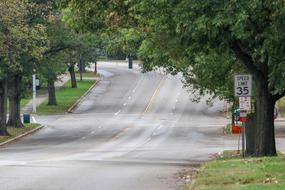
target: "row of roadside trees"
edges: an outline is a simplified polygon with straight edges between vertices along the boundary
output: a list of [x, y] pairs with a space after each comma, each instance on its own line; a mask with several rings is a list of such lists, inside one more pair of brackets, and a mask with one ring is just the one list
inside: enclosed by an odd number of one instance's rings
[[179, 72], [183, 73], [185, 85], [199, 95], [207, 94], [234, 102], [233, 91], [233, 75], [248, 73], [252, 75], [254, 83], [255, 101], [252, 125], [247, 132], [250, 137], [247, 147], [247, 154], [257, 156], [272, 156], [276, 154], [274, 127], [274, 106], [277, 100], [285, 95], [285, 84], [284, 80], [285, 66], [284, 52], [285, 48], [284, 42], [285, 38], [285, 6], [284, 1], [256, 0], [249, 1], [245, 0], [238, 1], [188, 0], [167, 1], [139, 0], [118, 1], [114, 0], [98, 1], [78, 0], [65, 0], [60, 3], [62, 8], [72, 10], [73, 14], [69, 18], [70, 23], [75, 23], [72, 27], [95, 33], [101, 32], [102, 28], [117, 32], [123, 30], [132, 31], [133, 36], [138, 34], [142, 39], [137, 52], [144, 62], [143, 69], [147, 71], [159, 67], [163, 67], [170, 73], [175, 74]]
[[21, 99], [25, 96], [27, 91], [31, 91], [31, 79], [32, 74], [36, 74], [42, 79], [41, 83], [45, 83], [47, 87], [49, 96], [48, 105], [57, 105], [55, 93], [55, 82], [59, 76], [68, 71], [71, 77], [71, 88], [77, 88], [75, 72], [76, 68], [79, 63], [84, 66], [80, 67], [84, 69], [87, 64], [96, 60], [98, 50], [101, 48], [100, 40], [90, 33], [80, 33], [67, 25], [64, 19], [64, 12], [59, 8], [57, 0], [4, 0], [0, 2], [0, 135], [8, 135], [7, 126], [20, 128], [25, 126], [21, 123], [20, 111]]

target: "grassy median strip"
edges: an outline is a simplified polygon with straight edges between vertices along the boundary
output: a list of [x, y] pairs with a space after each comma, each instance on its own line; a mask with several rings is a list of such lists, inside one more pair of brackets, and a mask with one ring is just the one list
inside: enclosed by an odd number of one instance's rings
[[245, 159], [235, 156], [231, 156], [229, 153], [225, 152], [223, 156], [214, 161], [211, 161], [204, 166], [194, 180], [193, 184], [187, 189], [194, 190], [276, 190], [285, 189], [285, 159], [284, 155], [280, 155], [276, 157], [245, 158]]
[[[82, 75], [83, 78], [92, 78], [99, 77], [99, 75], [94, 73], [95, 72], [89, 71], [85, 71], [87, 72], [83, 72]], [[80, 73], [78, 72], [76, 72], [76, 77], [79, 78], [80, 77]]]
[[37, 109], [37, 114], [42, 115], [61, 114], [66, 113], [69, 108], [82, 96], [86, 93], [89, 88], [97, 81], [93, 80], [84, 80], [82, 81], [78, 81], [77, 83], [78, 87], [76, 88], [71, 88], [70, 86], [70, 82], [66, 82], [63, 87], [62, 87], [56, 91], [57, 105], [55, 106], [51, 106], [47, 105], [47, 100], [40, 105]]
[[8, 131], [11, 136], [0, 136], [0, 143], [2, 143], [6, 141], [21, 135], [26, 133], [30, 131], [39, 127], [40, 127], [40, 124], [25, 124], [25, 127], [23, 128], [16, 128], [8, 127]]

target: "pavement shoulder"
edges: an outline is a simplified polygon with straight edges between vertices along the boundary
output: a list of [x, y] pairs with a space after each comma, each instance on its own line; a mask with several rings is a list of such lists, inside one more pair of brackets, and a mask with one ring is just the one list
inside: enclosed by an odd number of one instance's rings
[[78, 99], [68, 110], [67, 112], [70, 113], [72, 113], [82, 101], [82, 100], [86, 98], [86, 96], [88, 96], [93, 88], [101, 81], [101, 79], [97, 79], [99, 80], [96, 80], [94, 84]]

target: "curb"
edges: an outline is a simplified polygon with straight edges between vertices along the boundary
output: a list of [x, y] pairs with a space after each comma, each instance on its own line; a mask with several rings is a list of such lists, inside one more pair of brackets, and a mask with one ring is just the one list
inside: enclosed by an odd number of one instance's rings
[[285, 118], [281, 117], [279, 117], [274, 120], [277, 122], [285, 122]]
[[45, 126], [42, 125], [40, 126], [39, 127], [25, 133], [15, 137], [4, 142], [0, 143], [0, 147], [4, 146], [5, 145], [9, 144], [20, 139], [24, 137], [32, 134], [36, 132], [45, 127]]
[[68, 113], [72, 113], [73, 111], [79, 104], [90, 92], [101, 80], [102, 79], [98, 79], [81, 97], [67, 110]]

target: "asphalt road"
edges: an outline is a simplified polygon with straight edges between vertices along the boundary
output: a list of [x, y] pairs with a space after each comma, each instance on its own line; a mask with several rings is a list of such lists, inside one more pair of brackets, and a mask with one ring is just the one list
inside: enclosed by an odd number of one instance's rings
[[223, 150], [236, 148], [238, 142], [230, 136], [222, 136], [222, 127], [228, 122], [220, 113], [224, 103], [217, 101], [211, 106], [206, 104], [206, 98], [202, 98], [201, 103], [194, 103], [190, 101], [191, 95], [183, 89], [179, 76], [169, 76], [156, 72], [141, 74], [137, 66], [132, 70], [121, 64], [111, 64], [104, 63], [99, 64], [100, 72], [104, 77], [79, 106], [73, 114], [54, 116], [36, 117], [37, 121], [47, 126], [36, 133], [17, 142], [0, 149], [0, 190], [7, 190], [133, 190], [165, 190], [182, 189], [184, 181], [179, 181], [175, 175], [184, 169], [195, 166], [205, 160], [210, 159], [213, 154]]

